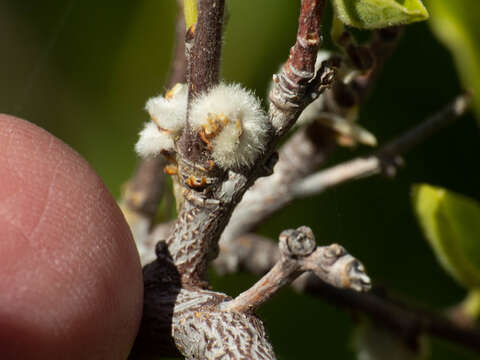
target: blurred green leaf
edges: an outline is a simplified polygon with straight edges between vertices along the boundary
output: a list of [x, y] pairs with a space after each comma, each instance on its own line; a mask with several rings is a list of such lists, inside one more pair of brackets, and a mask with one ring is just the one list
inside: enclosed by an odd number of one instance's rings
[[461, 305], [462, 309], [466, 315], [472, 319], [478, 319], [480, 316], [480, 289], [472, 289], [468, 294], [466, 298], [462, 303]]
[[423, 4], [420, 0], [333, 0], [333, 4], [337, 15], [344, 24], [363, 29], [372, 29], [405, 24], [426, 20], [429, 16], [428, 12]]
[[184, 0], [184, 13], [186, 29], [187, 30], [192, 26], [196, 24], [197, 20], [197, 7], [196, 0]]
[[473, 90], [474, 94], [474, 102], [476, 114], [480, 122], [480, 26], [478, 21], [478, 17], [480, 13], [480, 1], [476, 0], [456, 0], [452, 1], [440, 0], [428, 0], [429, 8], [432, 14], [431, 18], [429, 22], [434, 33], [452, 52], [463, 83], [466, 88]]
[[365, 319], [356, 327], [354, 334], [354, 347], [357, 354], [357, 360], [420, 360], [425, 359], [428, 353], [428, 346], [424, 338], [419, 339], [419, 345], [418, 349], [410, 349], [401, 339], [398, 335], [385, 328], [380, 327], [370, 321]]
[[466, 197], [454, 193], [441, 188], [428, 185], [416, 185], [413, 192], [413, 204], [423, 230], [438, 259], [445, 269], [449, 273], [459, 282], [469, 288], [480, 287], [480, 204]]

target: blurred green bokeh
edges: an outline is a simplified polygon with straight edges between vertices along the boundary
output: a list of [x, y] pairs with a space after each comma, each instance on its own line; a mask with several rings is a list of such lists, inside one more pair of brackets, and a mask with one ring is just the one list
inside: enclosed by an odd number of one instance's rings
[[[0, 5], [0, 112], [22, 117], [43, 127], [72, 146], [90, 162], [116, 197], [134, 169], [136, 158], [133, 149], [137, 134], [147, 117], [142, 108], [147, 98], [163, 91], [172, 53], [175, 0], [101, 1], [52, 0], [46, 1], [20, 0], [2, 0]], [[261, 228], [262, 233], [274, 238], [283, 229], [305, 224], [312, 227], [320, 244], [338, 242], [363, 261], [374, 281], [385, 285], [412, 302], [425, 304], [435, 309], [442, 309], [460, 301], [465, 293], [441, 269], [424, 239], [411, 211], [409, 191], [411, 183], [424, 182], [439, 185], [480, 200], [480, 185], [478, 128], [470, 114], [405, 157], [408, 165], [393, 181], [378, 177], [351, 183], [319, 196], [296, 202], [282, 211]], [[388, 63], [375, 91], [361, 112], [361, 123], [376, 134], [381, 143], [421, 121], [462, 91], [451, 55], [432, 35], [427, 24], [410, 25], [393, 58]], [[295, 37], [299, 1], [285, 0], [242, 1], [232, 0], [228, 2], [230, 15], [223, 54], [223, 77], [228, 81], [237, 81], [253, 89], [263, 98], [272, 74], [285, 59]], [[352, 320], [348, 313], [320, 301], [285, 290], [264, 307], [261, 313], [280, 359], [328, 358], [355, 359], [351, 344]], [[213, 277], [213, 286], [235, 296], [255, 281], [252, 276], [241, 274], [223, 278]], [[445, 342], [433, 341], [433, 359], [475, 359], [474, 354]], [[368, 149], [361, 148], [357, 151], [341, 150], [332, 162], [366, 153]]]

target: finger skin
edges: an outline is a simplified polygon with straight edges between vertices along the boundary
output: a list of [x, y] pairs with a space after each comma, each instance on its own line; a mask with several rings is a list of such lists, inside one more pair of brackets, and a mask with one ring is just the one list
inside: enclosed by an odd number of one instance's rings
[[81, 156], [49, 133], [26, 121], [0, 114], [0, 359], [123, 359], [127, 357], [138, 327], [142, 309], [143, 287], [140, 262], [129, 228], [114, 200], [100, 179]]

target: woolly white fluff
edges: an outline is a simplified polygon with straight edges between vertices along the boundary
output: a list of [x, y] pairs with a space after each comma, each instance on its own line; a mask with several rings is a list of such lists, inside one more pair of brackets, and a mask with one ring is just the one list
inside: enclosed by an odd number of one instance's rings
[[152, 119], [160, 128], [168, 130], [176, 135], [178, 133], [184, 128], [185, 124], [187, 104], [187, 94], [188, 96], [187, 85], [178, 83], [172, 89], [167, 92], [165, 96], [160, 95], [156, 97], [152, 98], [147, 101], [145, 109], [150, 115]]
[[138, 141], [135, 146], [135, 149], [138, 155], [142, 157], [145, 157], [157, 155], [163, 150], [168, 151], [172, 151], [174, 148], [174, 143], [173, 136], [166, 132], [159, 129], [156, 124], [152, 122], [146, 123], [144, 128], [139, 134], [140, 137]]
[[185, 125], [187, 102], [187, 86], [184, 84], [177, 84], [163, 96], [162, 95], [149, 99], [145, 107], [153, 122], [146, 123], [143, 130], [139, 134], [140, 137], [135, 147], [136, 152], [142, 157], [157, 155], [162, 151], [174, 151], [174, 138], [181, 132]]
[[227, 84], [221, 83], [196, 99], [192, 104], [190, 111], [190, 122], [192, 127], [198, 131], [203, 131], [210, 143], [212, 159], [220, 168], [229, 169], [251, 165], [264, 149], [267, 135], [270, 125], [267, 117], [261, 107], [260, 101], [253, 93], [237, 84]]

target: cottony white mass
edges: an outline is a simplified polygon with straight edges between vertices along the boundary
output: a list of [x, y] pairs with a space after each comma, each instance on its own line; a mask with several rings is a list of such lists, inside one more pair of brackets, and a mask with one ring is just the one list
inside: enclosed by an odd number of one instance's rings
[[142, 157], [154, 156], [163, 151], [173, 151], [175, 137], [179, 135], [185, 126], [188, 93], [186, 85], [178, 83], [164, 95], [166, 96], [161, 95], [148, 100], [145, 108], [150, 115], [152, 121], [145, 124], [144, 128], [139, 134], [140, 137], [135, 147], [136, 152]]
[[270, 125], [267, 117], [261, 106], [259, 99], [250, 91], [243, 88], [237, 84], [229, 84], [221, 83], [196, 99], [193, 103], [190, 110], [190, 122], [192, 127], [198, 131], [210, 150], [214, 162], [221, 168], [228, 169], [251, 165], [264, 149], [266, 140]]
[[188, 92], [187, 85], [178, 83], [163, 96], [162, 94], [147, 101], [145, 109], [149, 113], [152, 120], [162, 129], [168, 130], [176, 135], [184, 128], [186, 119], [187, 102]]
[[135, 146], [135, 149], [138, 155], [145, 158], [145, 157], [154, 156], [159, 154], [163, 151], [174, 151], [174, 140], [172, 135], [166, 132], [159, 129], [156, 124], [152, 122], [146, 123], [144, 128], [139, 134], [139, 139]]

